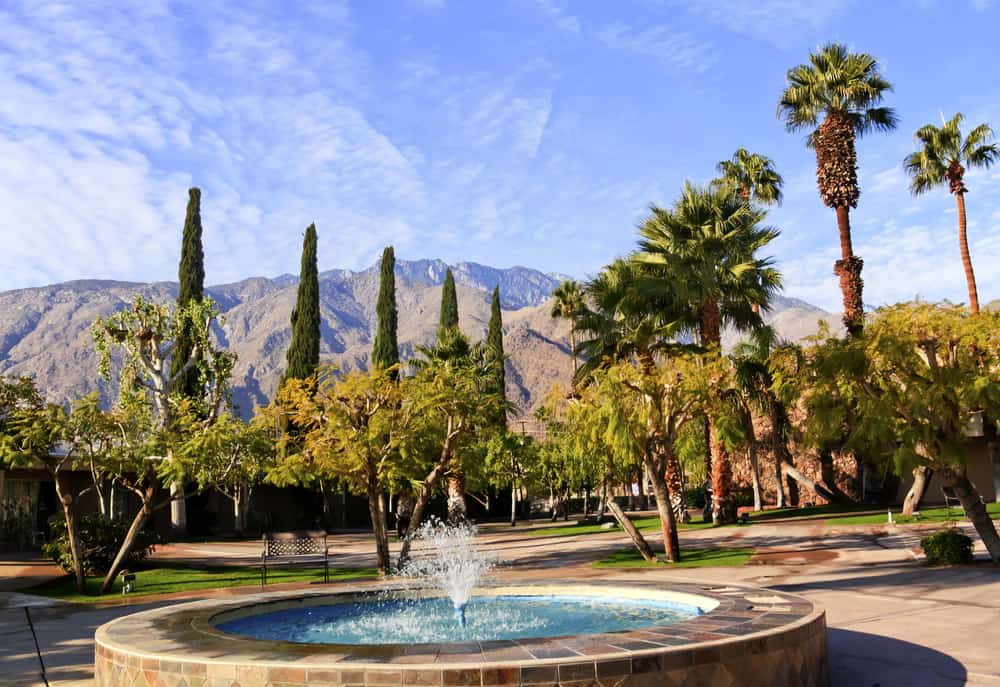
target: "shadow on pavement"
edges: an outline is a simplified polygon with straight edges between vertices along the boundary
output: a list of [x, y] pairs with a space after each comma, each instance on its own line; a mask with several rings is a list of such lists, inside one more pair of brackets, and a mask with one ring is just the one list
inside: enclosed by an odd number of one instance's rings
[[828, 630], [831, 687], [892, 687], [901, 686], [912, 687], [965, 685], [968, 675], [964, 665], [949, 655], [924, 646], [883, 636], [847, 630], [832, 628]]

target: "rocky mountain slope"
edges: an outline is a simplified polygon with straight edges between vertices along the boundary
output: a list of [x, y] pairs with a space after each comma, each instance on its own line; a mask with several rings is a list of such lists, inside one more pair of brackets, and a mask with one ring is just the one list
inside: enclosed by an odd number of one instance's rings
[[[32, 375], [53, 401], [65, 401], [96, 389], [108, 398], [114, 390], [98, 379], [90, 330], [91, 322], [116, 310], [138, 293], [159, 302], [175, 299], [177, 284], [163, 282], [150, 284], [87, 280], [0, 293], [0, 375]], [[488, 321], [490, 292], [499, 284], [504, 314], [509, 396], [521, 409], [532, 409], [554, 383], [568, 383], [571, 368], [567, 323], [551, 319], [549, 296], [562, 277], [524, 268], [499, 269], [473, 263], [453, 265], [457, 286], [462, 329], [475, 341], [484, 337]], [[285, 275], [273, 279], [258, 277], [206, 289], [225, 314], [216, 332], [221, 342], [240, 356], [234, 379], [234, 400], [247, 415], [255, 404], [265, 404], [276, 389], [290, 337], [289, 317], [296, 297], [296, 277]], [[345, 368], [366, 367], [374, 333], [378, 272], [377, 265], [362, 271], [333, 270], [321, 273], [322, 357]], [[397, 291], [401, 355], [410, 358], [417, 346], [432, 343], [436, 329], [440, 295], [446, 264], [439, 260], [397, 261]], [[783, 336], [795, 340], [814, 332], [820, 318], [835, 324], [837, 317], [797, 299], [780, 297], [768, 316]]]

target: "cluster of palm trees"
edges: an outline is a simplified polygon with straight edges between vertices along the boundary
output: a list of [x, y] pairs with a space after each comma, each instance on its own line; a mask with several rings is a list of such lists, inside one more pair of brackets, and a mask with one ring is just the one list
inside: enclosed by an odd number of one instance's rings
[[[765, 362], [776, 341], [762, 318], [782, 281], [772, 259], [760, 254], [780, 233], [764, 224], [768, 207], [781, 202], [783, 181], [770, 158], [741, 148], [717, 166], [719, 177], [703, 187], [688, 182], [671, 208], [653, 206], [640, 226], [637, 250], [612, 262], [584, 285], [568, 280], [555, 291], [552, 316], [569, 320], [574, 384], [585, 384], [592, 371], [612, 362], [630, 361], [640, 370], [652, 369], [655, 359], [666, 357], [680, 345], [709, 351], [720, 347], [724, 327], [754, 336], [734, 357], [747, 386], [757, 389], [756, 408], [771, 418], [775, 438], [784, 437], [787, 415], [770, 388]], [[777, 111], [789, 131], [808, 131], [807, 146], [815, 151], [817, 183], [822, 202], [836, 212], [841, 254], [834, 266], [843, 296], [843, 321], [849, 337], [860, 335], [864, 326], [862, 260], [853, 250], [849, 214], [860, 198], [855, 141], [864, 135], [893, 130], [899, 121], [893, 109], [882, 104], [892, 85], [882, 76], [877, 58], [865, 53], [853, 53], [841, 44], [828, 44], [810, 55], [807, 62], [791, 69]], [[1000, 155], [988, 124], [978, 125], [963, 138], [961, 113], [939, 127], [927, 124], [915, 133], [919, 149], [903, 162], [912, 179], [911, 191], [916, 195], [946, 183], [958, 203], [960, 249], [968, 283], [970, 312], [978, 313], [978, 297], [966, 236], [964, 171], [971, 167], [989, 167]], [[732, 495], [730, 458], [711, 417], [706, 417], [707, 469], [712, 484], [711, 516], [716, 523], [733, 521], [736, 513]], [[785, 473], [794, 472], [785, 448], [774, 447]], [[779, 466], [779, 500], [784, 500]]]

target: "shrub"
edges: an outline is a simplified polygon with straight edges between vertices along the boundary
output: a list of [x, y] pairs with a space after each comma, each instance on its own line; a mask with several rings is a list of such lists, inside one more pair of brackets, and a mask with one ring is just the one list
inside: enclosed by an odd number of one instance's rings
[[[83, 566], [85, 575], [103, 575], [107, 573], [127, 533], [129, 524], [110, 519], [102, 515], [89, 515], [78, 518], [77, 524]], [[44, 546], [45, 553], [66, 571], [72, 573], [72, 558], [64, 520], [60, 519], [52, 521], [50, 542]], [[153, 550], [156, 538], [154, 533], [140, 532], [132, 549], [124, 561], [124, 567], [132, 566], [144, 560]]]
[[935, 533], [922, 539], [920, 543], [929, 565], [949, 565], [965, 564], [973, 562], [972, 539], [964, 534], [958, 528], [950, 528]]

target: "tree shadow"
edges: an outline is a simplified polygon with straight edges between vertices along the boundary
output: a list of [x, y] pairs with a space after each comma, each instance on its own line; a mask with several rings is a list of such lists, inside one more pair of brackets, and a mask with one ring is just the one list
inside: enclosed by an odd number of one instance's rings
[[965, 685], [968, 675], [965, 666], [953, 657], [928, 647], [888, 637], [849, 630], [830, 628], [828, 632], [828, 641], [831, 687], [888, 687], [905, 685], [909, 687]]

